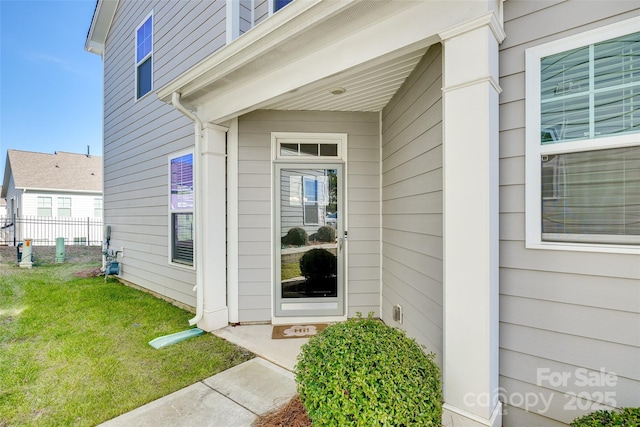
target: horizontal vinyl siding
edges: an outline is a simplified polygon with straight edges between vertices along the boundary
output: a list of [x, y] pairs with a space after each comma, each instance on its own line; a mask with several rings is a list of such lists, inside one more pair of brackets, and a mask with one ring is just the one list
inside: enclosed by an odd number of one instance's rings
[[271, 229], [273, 221], [271, 199], [272, 189], [271, 132], [327, 132], [348, 134], [348, 163], [347, 168], [348, 198], [347, 205], [349, 226], [348, 261], [349, 316], [354, 316], [357, 311], [379, 315], [379, 266], [380, 262], [379, 243], [380, 216], [379, 185], [379, 156], [378, 115], [365, 113], [294, 112], [259, 111], [240, 117], [239, 124], [239, 291], [240, 321], [271, 321], [272, 243]]
[[170, 225], [168, 210], [168, 156], [193, 147], [193, 123], [170, 106], [159, 101], [154, 93], [135, 101], [135, 29], [153, 9], [154, 15], [154, 90], [159, 88], [206, 57], [224, 44], [224, 29], [225, 1], [155, 2], [120, 1], [107, 40], [104, 59], [104, 206], [105, 224], [112, 227], [111, 247], [124, 250], [121, 277], [130, 282], [188, 305], [195, 306], [195, 273], [193, 269], [170, 265], [169, 260], [169, 245]]
[[[505, 427], [526, 425], [557, 426], [570, 422], [588, 410], [570, 410], [564, 406], [572, 403], [570, 393], [585, 393], [595, 401], [599, 392], [613, 392], [618, 406], [640, 406], [640, 258], [636, 255], [525, 249], [525, 67], [525, 49], [638, 15], [640, 11], [636, 2], [616, 1], [602, 2], [546, 1], [542, 2], [505, 2], [505, 28], [507, 35], [500, 52], [500, 84], [503, 90], [500, 100], [500, 382], [507, 400], [520, 395], [541, 396], [552, 401], [549, 408], [529, 407], [519, 402], [510, 402], [502, 422]], [[617, 375], [616, 385], [612, 387], [581, 387], [575, 373], [584, 368], [596, 373], [602, 368]], [[538, 369], [571, 375], [566, 384], [554, 385], [538, 377]]]
[[[383, 241], [382, 264], [382, 319], [389, 324], [399, 326], [436, 354], [438, 363], [442, 364], [443, 350], [443, 286], [443, 251], [442, 114], [441, 90], [442, 86], [442, 50], [439, 44], [431, 47], [423, 59], [383, 111], [382, 156], [382, 237]], [[401, 325], [392, 320], [392, 312], [394, 304], [401, 304], [404, 312], [404, 321]]]
[[254, 0], [254, 25], [257, 25], [269, 16], [269, 9], [268, 0]]
[[252, 28], [253, 24], [252, 19], [252, 4], [253, 0], [239, 0], [239, 10], [240, 14], [239, 18], [240, 22], [240, 34], [243, 34]]

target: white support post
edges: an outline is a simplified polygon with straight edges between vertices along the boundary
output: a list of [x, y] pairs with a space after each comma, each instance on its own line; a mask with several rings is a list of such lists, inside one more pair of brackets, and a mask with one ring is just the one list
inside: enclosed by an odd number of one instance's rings
[[199, 193], [203, 199], [196, 205], [201, 209], [202, 221], [197, 237], [203, 243], [198, 247], [202, 248], [201, 264], [196, 267], [202, 270], [203, 316], [197, 326], [207, 332], [227, 326], [229, 321], [228, 314], [226, 288], [226, 182], [226, 136], [227, 128], [208, 123], [203, 126], [203, 140], [201, 152], [196, 154], [201, 156], [198, 184], [202, 185], [202, 189]]
[[498, 222], [499, 218], [498, 191], [498, 116], [499, 112], [498, 59], [498, 46], [504, 37], [501, 27], [493, 11], [484, 16], [441, 34], [444, 48], [443, 78], [444, 188], [444, 361], [443, 383], [445, 400], [443, 420], [444, 426], [501, 426], [501, 404], [498, 400], [499, 385], [498, 380], [498, 291]]
[[229, 311], [229, 323], [235, 324], [239, 322], [239, 280], [238, 276], [239, 270], [238, 255], [239, 251], [238, 247], [239, 243], [238, 218], [238, 144], [238, 119], [234, 118], [229, 123], [229, 129], [227, 133], [227, 303]]

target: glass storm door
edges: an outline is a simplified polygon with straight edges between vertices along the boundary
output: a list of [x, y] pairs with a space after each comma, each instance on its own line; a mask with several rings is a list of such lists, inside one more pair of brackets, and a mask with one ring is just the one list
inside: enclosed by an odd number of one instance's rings
[[276, 315], [280, 317], [295, 316], [332, 316], [344, 314], [344, 285], [343, 270], [344, 248], [342, 170], [342, 164], [322, 164], [304, 165], [278, 164], [276, 168], [276, 221], [275, 293]]

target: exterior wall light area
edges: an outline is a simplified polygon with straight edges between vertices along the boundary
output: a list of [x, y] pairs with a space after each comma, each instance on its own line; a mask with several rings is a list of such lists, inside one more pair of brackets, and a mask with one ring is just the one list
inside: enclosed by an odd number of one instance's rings
[[330, 89], [330, 93], [334, 95], [340, 95], [345, 93], [346, 91], [347, 90], [343, 87], [335, 87]]

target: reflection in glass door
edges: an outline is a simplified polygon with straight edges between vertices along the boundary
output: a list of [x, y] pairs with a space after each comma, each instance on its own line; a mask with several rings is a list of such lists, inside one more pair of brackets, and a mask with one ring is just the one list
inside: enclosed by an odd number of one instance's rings
[[342, 272], [343, 268], [343, 228], [341, 223], [342, 193], [342, 165], [292, 165], [276, 165], [277, 198], [276, 227], [276, 243], [277, 247], [275, 291], [276, 316], [301, 316], [342, 315], [344, 297]]

